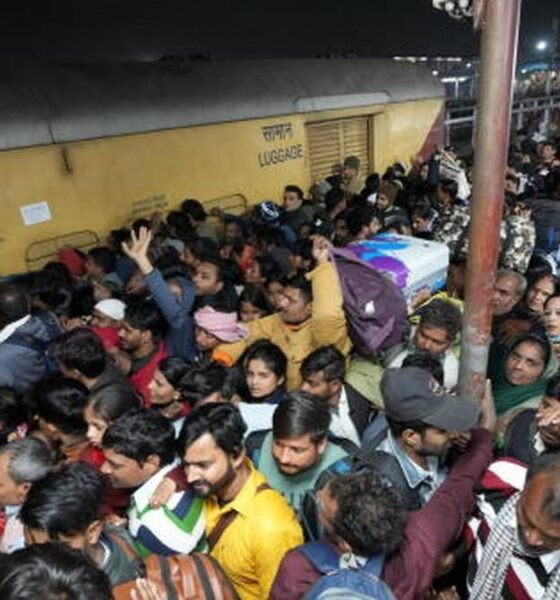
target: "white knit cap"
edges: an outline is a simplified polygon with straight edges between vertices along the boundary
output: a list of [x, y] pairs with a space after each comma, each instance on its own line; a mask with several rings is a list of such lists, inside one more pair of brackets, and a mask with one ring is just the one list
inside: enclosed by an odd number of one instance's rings
[[125, 303], [120, 300], [111, 298], [110, 299], [106, 299], [99, 302], [94, 306], [94, 310], [99, 312], [108, 317], [119, 321], [124, 319], [125, 311], [126, 307]]

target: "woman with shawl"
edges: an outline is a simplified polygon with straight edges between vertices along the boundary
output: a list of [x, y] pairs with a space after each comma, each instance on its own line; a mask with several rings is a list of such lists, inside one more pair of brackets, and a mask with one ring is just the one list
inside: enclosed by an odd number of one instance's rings
[[558, 367], [556, 356], [548, 340], [535, 334], [529, 333], [516, 338], [510, 347], [500, 368], [493, 381], [493, 388], [496, 411], [502, 425], [506, 425], [518, 411], [527, 408], [536, 408], [544, 395], [547, 381], [553, 376]]

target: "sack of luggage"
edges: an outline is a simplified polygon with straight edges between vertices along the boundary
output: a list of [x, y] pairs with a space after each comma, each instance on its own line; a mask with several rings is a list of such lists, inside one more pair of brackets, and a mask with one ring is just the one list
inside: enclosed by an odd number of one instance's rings
[[[169, 600], [239, 600], [238, 594], [219, 564], [214, 558], [209, 555], [195, 552], [190, 555], [178, 555], [167, 557], [152, 555], [145, 560], [145, 578], [152, 583], [160, 594]], [[128, 582], [113, 588], [114, 600], [131, 600], [131, 591], [135, 589], [135, 582]]]
[[332, 249], [332, 258], [339, 278], [343, 299], [343, 306], [347, 321], [349, 335], [358, 354], [365, 357], [376, 357], [405, 339], [408, 333], [407, 308], [405, 299], [400, 289], [385, 276], [365, 262], [357, 258], [351, 251], [344, 249]]

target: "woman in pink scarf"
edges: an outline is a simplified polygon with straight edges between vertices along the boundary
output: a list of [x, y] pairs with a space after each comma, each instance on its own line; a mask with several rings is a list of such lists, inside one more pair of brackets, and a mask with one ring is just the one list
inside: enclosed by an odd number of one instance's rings
[[235, 342], [243, 339], [247, 337], [248, 331], [246, 327], [238, 321], [238, 315], [234, 312], [229, 313], [217, 311], [211, 307], [207, 306], [200, 309], [194, 313], [196, 346], [204, 357], [228, 367], [233, 365], [232, 359], [224, 353], [221, 353], [218, 348], [220, 344]]

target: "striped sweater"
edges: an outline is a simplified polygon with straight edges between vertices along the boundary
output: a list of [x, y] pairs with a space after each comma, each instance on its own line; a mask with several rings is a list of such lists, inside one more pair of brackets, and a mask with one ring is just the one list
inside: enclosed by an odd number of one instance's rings
[[[478, 566], [484, 559], [484, 549], [494, 522], [505, 502], [514, 494], [523, 489], [527, 470], [524, 464], [510, 458], [503, 458], [492, 463], [482, 478], [477, 498], [478, 514], [468, 524], [468, 534], [474, 544], [474, 548], [471, 554], [468, 575], [468, 586], [470, 591], [474, 580]], [[537, 557], [524, 554], [520, 551], [513, 549], [502, 591], [496, 591], [495, 598], [502, 598], [506, 600], [537, 600], [542, 598], [551, 575], [560, 565], [560, 551], [551, 552]], [[517, 519], [513, 518], [511, 526], [517, 529]]]
[[161, 469], [138, 489], [134, 493], [131, 498], [131, 503], [128, 514], [129, 520], [129, 531], [135, 542], [138, 551], [143, 558], [152, 553], [164, 556], [179, 554], [187, 554], [196, 550], [203, 550], [205, 546], [205, 522], [203, 510], [203, 501], [190, 490], [174, 493], [165, 506], [157, 509], [150, 508], [149, 502], [156, 488], [168, 472], [175, 468], [176, 464], [171, 464]]

